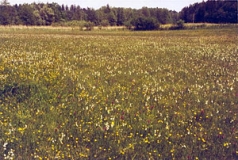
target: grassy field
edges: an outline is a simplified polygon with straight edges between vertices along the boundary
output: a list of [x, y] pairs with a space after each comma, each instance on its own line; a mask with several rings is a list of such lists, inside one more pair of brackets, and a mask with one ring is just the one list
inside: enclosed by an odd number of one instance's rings
[[237, 44], [238, 40], [236, 28], [208, 29], [171, 31], [132, 32], [128, 31], [99, 31], [85, 32], [76, 30], [59, 28], [34, 28], [0, 27], [0, 159], [158, 159], [238, 159], [238, 153], [238, 115], [238, 48]]

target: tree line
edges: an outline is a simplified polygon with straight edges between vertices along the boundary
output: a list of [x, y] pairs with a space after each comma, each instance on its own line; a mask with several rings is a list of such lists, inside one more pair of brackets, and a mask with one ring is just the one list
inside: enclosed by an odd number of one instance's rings
[[237, 18], [237, 11], [238, 7], [237, 0], [207, 0], [209, 1], [198, 3], [196, 3], [188, 7], [184, 7], [180, 13], [180, 18], [184, 20], [185, 22], [200, 23], [205, 23], [203, 22], [210, 23], [237, 23], [238, 19]]
[[165, 8], [153, 8], [143, 7], [139, 9], [112, 7], [108, 5], [102, 7], [98, 9], [88, 8], [82, 8], [78, 5], [60, 5], [56, 3], [43, 3], [19, 4], [11, 5], [5, 0], [0, 4], [0, 24], [3, 25], [51, 25], [57, 23], [62, 23], [74, 21], [82, 21], [89, 22], [95, 25], [100, 26], [120, 26], [125, 25], [129, 26], [135, 24], [136, 21], [140, 20], [146, 21], [140, 18], [144, 17], [150, 18], [150, 21], [155, 21], [161, 24], [176, 23], [179, 19], [183, 19], [186, 22], [198, 22], [221, 23], [237, 23], [237, 1], [231, 1], [221, 0], [213, 1], [209, 0], [205, 2], [200, 3], [196, 3], [182, 9], [181, 12], [172, 11]]
[[40, 3], [31, 3], [33, 4], [7, 5], [0, 5], [0, 24], [5, 25], [51, 25], [52, 23], [56, 23], [72, 21], [85, 21], [94, 23], [96, 25], [100, 25], [107, 26], [105, 25], [116, 26], [114, 25], [120, 26], [132, 21], [137, 17], [142, 16], [155, 18], [160, 24], [172, 23], [178, 19], [178, 14], [174, 11], [169, 11], [168, 9], [154, 8], [150, 8], [144, 7], [140, 9], [122, 8], [111, 7], [108, 5], [102, 7], [96, 10], [92, 8], [82, 8], [79, 6], [73, 5], [69, 6], [65, 5], [60, 5], [56, 3], [46, 3], [48, 4]]

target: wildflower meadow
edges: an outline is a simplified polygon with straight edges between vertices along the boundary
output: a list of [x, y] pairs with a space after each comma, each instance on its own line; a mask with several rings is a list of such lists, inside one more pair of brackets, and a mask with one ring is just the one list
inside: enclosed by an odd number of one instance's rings
[[27, 27], [23, 28], [5, 27], [0, 27], [0, 159], [129, 159], [234, 159], [238, 159], [238, 44], [237, 29], [233, 27], [227, 27], [211, 29], [184, 30], [170, 31], [113, 31], [109, 30], [81, 31], [75, 29], [53, 28], [39, 28]]

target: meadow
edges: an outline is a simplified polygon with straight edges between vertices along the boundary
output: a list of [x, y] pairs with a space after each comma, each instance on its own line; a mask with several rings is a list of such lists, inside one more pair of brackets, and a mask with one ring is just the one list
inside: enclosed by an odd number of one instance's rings
[[189, 159], [238, 159], [238, 63], [238, 40], [236, 27], [226, 28], [168, 31], [150, 31], [146, 32], [124, 31], [93, 31], [89, 32], [62, 28], [0, 27], [0, 159], [129, 159]]

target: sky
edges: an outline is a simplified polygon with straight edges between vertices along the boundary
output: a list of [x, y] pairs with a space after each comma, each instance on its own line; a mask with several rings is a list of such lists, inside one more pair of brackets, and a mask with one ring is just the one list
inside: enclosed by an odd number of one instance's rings
[[70, 6], [71, 5], [78, 5], [82, 8], [88, 8], [86, 7], [97, 9], [108, 4], [112, 7], [117, 7], [132, 8], [139, 9], [143, 7], [147, 7], [154, 8], [158, 7], [159, 8], [166, 8], [170, 10], [181, 11], [181, 9], [197, 2], [201, 2], [204, 0], [119, 0], [121, 1], [117, 0], [8, 0], [8, 2], [12, 5], [16, 4], [31, 3], [35, 2], [38, 3], [50, 3], [54, 2], [60, 5], [62, 5], [62, 4]]

